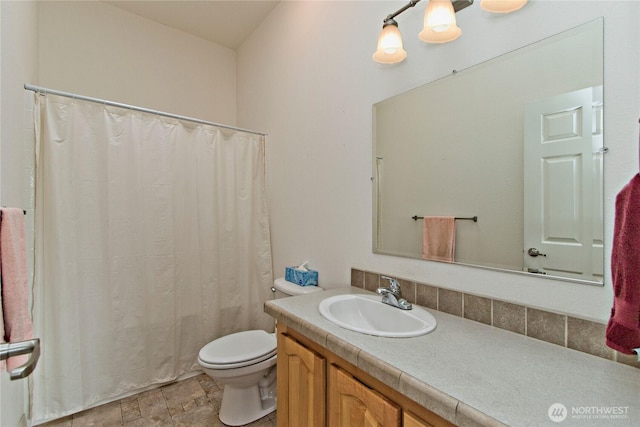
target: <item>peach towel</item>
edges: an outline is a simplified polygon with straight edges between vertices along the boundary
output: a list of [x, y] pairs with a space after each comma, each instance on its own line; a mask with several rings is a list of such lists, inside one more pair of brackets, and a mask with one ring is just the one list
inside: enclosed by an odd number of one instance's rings
[[[29, 315], [28, 302], [27, 270], [25, 237], [24, 214], [23, 210], [14, 208], [2, 208], [0, 220], [0, 259], [1, 281], [2, 313], [4, 333], [1, 338], [9, 342], [17, 342], [33, 338], [32, 331], [32, 323]], [[10, 371], [28, 361], [28, 355], [22, 355], [7, 359], [7, 367]]]
[[423, 259], [454, 262], [455, 244], [455, 217], [447, 217], [435, 216], [427, 217], [425, 216], [423, 220]]

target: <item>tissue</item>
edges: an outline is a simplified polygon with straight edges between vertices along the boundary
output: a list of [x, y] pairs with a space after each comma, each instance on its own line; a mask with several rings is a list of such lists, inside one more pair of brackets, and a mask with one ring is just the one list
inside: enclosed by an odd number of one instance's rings
[[294, 283], [301, 286], [313, 286], [318, 284], [318, 272], [307, 268], [308, 261], [305, 261], [300, 265], [296, 267], [286, 267], [285, 272], [285, 280], [289, 282]]

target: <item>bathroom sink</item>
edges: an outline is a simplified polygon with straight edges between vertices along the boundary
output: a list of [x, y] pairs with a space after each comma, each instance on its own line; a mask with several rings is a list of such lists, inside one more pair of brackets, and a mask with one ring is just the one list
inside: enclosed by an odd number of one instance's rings
[[368, 295], [347, 294], [328, 297], [320, 302], [319, 311], [324, 318], [337, 325], [346, 329], [370, 335], [386, 337], [413, 337], [426, 334], [436, 329], [436, 320], [430, 313], [419, 307], [414, 306], [412, 310], [403, 310], [382, 303], [379, 296]]

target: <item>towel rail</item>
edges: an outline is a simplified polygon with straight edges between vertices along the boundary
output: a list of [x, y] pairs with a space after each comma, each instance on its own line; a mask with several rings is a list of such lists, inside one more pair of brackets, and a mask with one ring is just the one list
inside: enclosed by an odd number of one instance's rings
[[[23, 214], [26, 215], [27, 213], [27, 211], [25, 210], [23, 210]], [[0, 219], [2, 216], [2, 211], [0, 211]]]
[[40, 354], [40, 340], [38, 338], [14, 343], [6, 343], [0, 344], [0, 360], [4, 360], [14, 356], [26, 354], [31, 354], [28, 360], [22, 365], [14, 369], [10, 373], [10, 379], [13, 380], [21, 379], [27, 377], [36, 367]]
[[[470, 220], [474, 222], [478, 222], [478, 217], [476, 216], [472, 216], [474, 217], [456, 217], [453, 219], [458, 220]], [[414, 221], [417, 221], [419, 219], [423, 219], [424, 217], [425, 216], [421, 216], [413, 215], [415, 216], [411, 217]]]
[[[477, 216], [473, 216], [469, 218], [454, 217], [455, 220], [465, 221], [469, 221], [478, 222], [478, 218]], [[410, 218], [415, 221], [416, 221], [420, 219], [424, 219], [424, 217], [422, 216], [415, 215]]]

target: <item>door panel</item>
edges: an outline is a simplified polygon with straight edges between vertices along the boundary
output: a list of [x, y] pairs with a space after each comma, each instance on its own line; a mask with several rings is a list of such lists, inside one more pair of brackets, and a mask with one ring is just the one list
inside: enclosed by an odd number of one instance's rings
[[421, 419], [409, 412], [403, 412], [403, 427], [435, 427], [426, 421]]
[[338, 367], [332, 365], [329, 369], [329, 427], [392, 427], [401, 425], [401, 409], [376, 391], [371, 389]]
[[277, 365], [278, 389], [277, 409], [278, 415], [278, 426], [283, 427], [323, 427], [325, 423], [325, 359], [315, 353], [284, 334], [278, 334], [278, 361]]
[[524, 206], [524, 268], [530, 271], [588, 280], [601, 280], [603, 265], [602, 257], [601, 196], [602, 152], [594, 149], [594, 137], [601, 129], [601, 124], [595, 124], [601, 112], [593, 111], [593, 88], [579, 90], [528, 104], [525, 109], [524, 188], [525, 199]]

